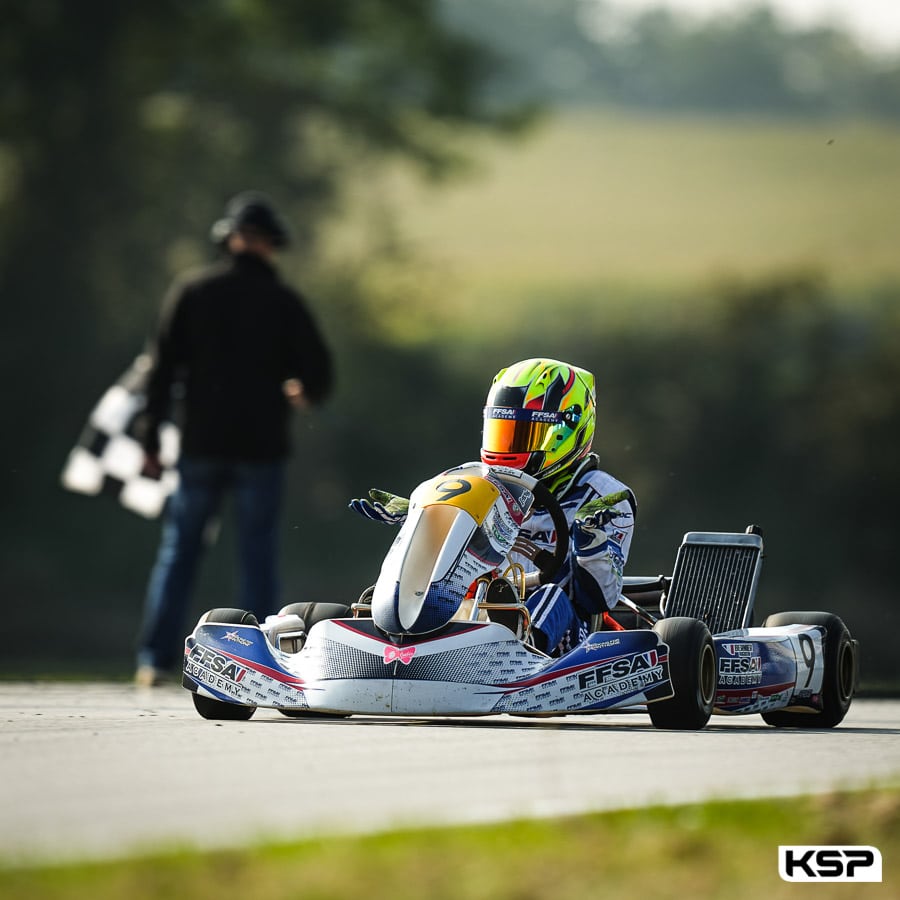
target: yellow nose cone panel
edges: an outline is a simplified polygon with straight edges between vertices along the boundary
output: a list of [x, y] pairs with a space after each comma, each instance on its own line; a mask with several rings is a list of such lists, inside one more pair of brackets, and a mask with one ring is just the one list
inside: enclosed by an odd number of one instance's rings
[[419, 486], [411, 497], [411, 503], [421, 507], [436, 505], [450, 506], [463, 510], [471, 515], [479, 526], [483, 523], [485, 518], [500, 494], [499, 490], [487, 480], [479, 476], [466, 474], [460, 475], [439, 476]]

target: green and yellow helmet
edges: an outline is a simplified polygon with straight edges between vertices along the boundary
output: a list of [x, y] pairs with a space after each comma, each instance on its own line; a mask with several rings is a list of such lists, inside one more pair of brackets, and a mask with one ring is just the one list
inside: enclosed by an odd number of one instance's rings
[[502, 370], [495, 376], [485, 404], [481, 459], [487, 465], [501, 465], [519, 469], [543, 480], [552, 478], [589, 453], [595, 429], [595, 394], [594, 377], [590, 372], [553, 359], [536, 358], [518, 362]]

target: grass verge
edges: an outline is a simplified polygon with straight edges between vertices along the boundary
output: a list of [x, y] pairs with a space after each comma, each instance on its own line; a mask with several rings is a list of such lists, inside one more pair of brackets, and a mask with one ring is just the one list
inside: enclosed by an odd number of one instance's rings
[[900, 273], [900, 206], [894, 201], [900, 190], [900, 127], [857, 120], [796, 121], [731, 117], [645, 116], [618, 111], [557, 114], [522, 142], [485, 142], [469, 148], [479, 163], [466, 179], [436, 188], [422, 186], [402, 170], [362, 182], [351, 195], [356, 201], [328, 238], [335, 251], [384, 233], [365, 210], [385, 204], [396, 211], [396, 231], [418, 257], [438, 267], [433, 280], [445, 282], [446, 304], [466, 315], [495, 305], [511, 308], [532, 296], [608, 292], [611, 297], [686, 294], [722, 276], [755, 280], [782, 271], [821, 271], [844, 293], [895, 281]]
[[[583, 900], [598, 897], [685, 898], [792, 898], [812, 890], [818, 898], [900, 896], [900, 786], [823, 796], [708, 803], [479, 826], [404, 830], [371, 836], [340, 837], [215, 852], [180, 852], [115, 862], [0, 870], [0, 895], [7, 900], [74, 898], [147, 900], [151, 898], [201, 898], [251, 897], [255, 900], [361, 898], [368, 900], [458, 900], [462, 898]], [[812, 888], [779, 880], [776, 852], [779, 844], [861, 844], [877, 846], [883, 855], [883, 884], [823, 884]]]

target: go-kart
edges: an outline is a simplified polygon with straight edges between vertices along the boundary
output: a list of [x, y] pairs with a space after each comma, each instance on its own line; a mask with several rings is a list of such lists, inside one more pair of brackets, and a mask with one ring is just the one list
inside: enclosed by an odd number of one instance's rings
[[[538, 583], [550, 581], [567, 560], [569, 524], [554, 496], [536, 479], [516, 469], [471, 463], [446, 471], [416, 487], [410, 498], [407, 516], [384, 559], [377, 581], [354, 603], [294, 603], [260, 623], [250, 612], [225, 607], [205, 613], [185, 643], [183, 680], [201, 717], [248, 720], [257, 707], [275, 708], [287, 716], [551, 716], [645, 709], [656, 728], [703, 729], [712, 714], [760, 714], [772, 726], [832, 728], [846, 715], [857, 683], [857, 645], [838, 616], [820, 612], [787, 612], [768, 617], [761, 627], [750, 626], [762, 558], [763, 538], [755, 526], [742, 533], [688, 532], [679, 548], [671, 577], [627, 577], [617, 615], [605, 615], [586, 639], [557, 659], [533, 645], [530, 615], [523, 599]], [[550, 515], [556, 534], [551, 549], [538, 545], [521, 534], [524, 521], [539, 509]], [[615, 495], [598, 502], [606, 522], [615, 517]], [[526, 575], [523, 558], [533, 562]]]

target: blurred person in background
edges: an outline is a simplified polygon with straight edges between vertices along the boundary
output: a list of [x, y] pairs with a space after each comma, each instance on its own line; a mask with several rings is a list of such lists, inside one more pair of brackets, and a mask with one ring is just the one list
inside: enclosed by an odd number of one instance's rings
[[250, 191], [234, 197], [211, 231], [212, 240], [226, 252], [223, 261], [175, 282], [164, 300], [139, 431], [145, 455], [144, 474], [159, 477], [159, 427], [170, 415], [174, 395], [180, 394], [181, 454], [178, 463], [179, 484], [166, 506], [159, 551], [149, 579], [138, 643], [136, 681], [141, 687], [163, 683], [181, 657], [192, 588], [204, 547], [204, 535], [217, 516], [226, 492], [232, 495], [236, 519], [239, 574], [237, 606], [255, 613], [260, 620], [278, 608], [280, 591], [278, 535], [286, 462], [290, 449], [289, 429], [291, 408], [305, 409], [323, 402], [333, 387], [332, 358], [303, 296], [281, 281], [273, 264], [276, 252], [288, 245], [288, 228], [267, 197]]

